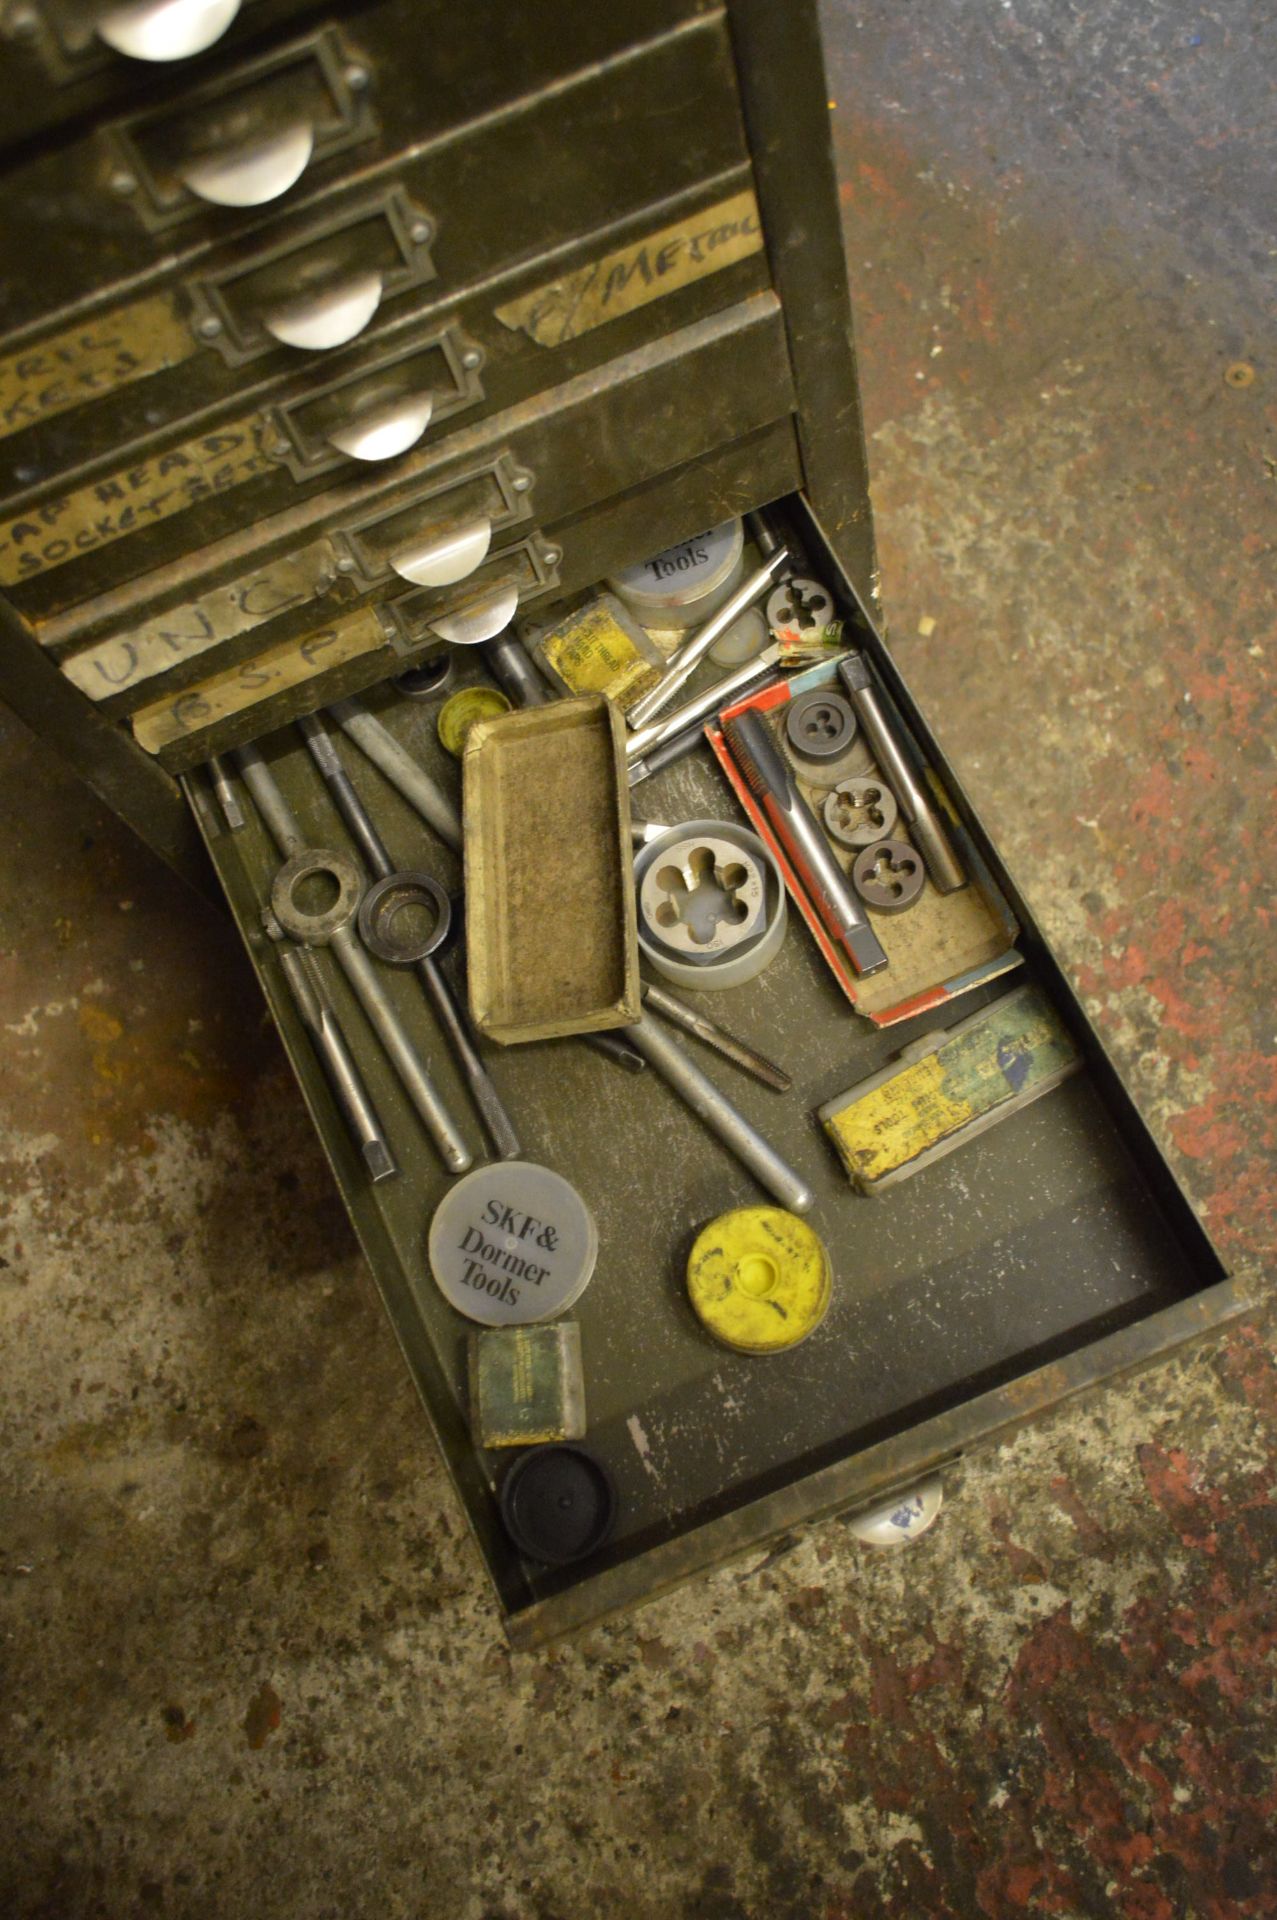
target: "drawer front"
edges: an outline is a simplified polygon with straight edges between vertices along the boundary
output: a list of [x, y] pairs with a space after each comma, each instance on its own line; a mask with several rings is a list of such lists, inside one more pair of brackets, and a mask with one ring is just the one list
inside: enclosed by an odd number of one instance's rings
[[[188, 557], [131, 585], [127, 604], [114, 595], [77, 609], [67, 623], [49, 622], [40, 635], [54, 649], [74, 648], [64, 668], [81, 688], [123, 712], [231, 662], [227, 649], [239, 658], [302, 629], [319, 595], [334, 607], [373, 597], [390, 555], [404, 583], [421, 582], [423, 568], [417, 559], [482, 513], [469, 493], [476, 473], [506, 471], [538, 525], [548, 525], [784, 416], [793, 404], [783, 326], [775, 296], [763, 294], [664, 339], [449, 439], [449, 452], [416, 456], [409, 477], [325, 494], [238, 537], [201, 551], [196, 564]], [[212, 620], [212, 605], [234, 607], [233, 632]], [[281, 570], [288, 586], [273, 594], [262, 584]]]
[[[389, 330], [380, 348], [355, 348], [326, 360], [304, 381], [246, 384], [235, 404], [206, 412], [195, 431], [145, 440], [88, 470], [77, 486], [31, 489], [0, 518], [0, 584], [35, 625], [151, 571], [176, 551], [193, 550], [260, 521], [347, 477], [395, 470], [392, 463], [496, 412], [767, 287], [767, 263], [748, 176], [736, 174], [655, 215], [648, 213], [576, 246], [555, 269], [539, 266], [494, 283], [440, 317], [410, 317]], [[45, 438], [72, 440], [69, 420], [52, 424]]]
[[713, 0], [616, 0], [604, 8], [574, 0], [559, 0], [551, 34], [538, 11], [497, 0], [469, 0], [463, 9], [438, 0], [397, 0], [376, 7], [348, 0], [338, 10], [313, 0], [244, 0], [228, 9], [229, 21], [204, 49], [169, 61], [132, 58], [108, 45], [93, 17], [108, 10], [79, 0], [10, 0], [0, 15], [0, 84], [5, 102], [3, 148], [89, 114], [122, 113], [127, 105], [166, 99], [175, 90], [220, 68], [232, 81], [265, 38], [296, 30], [309, 21], [330, 25], [335, 13], [366, 36], [356, 57], [360, 64], [380, 58], [387, 68], [378, 78], [386, 93], [402, 95], [412, 113], [398, 112], [406, 137], [429, 137], [464, 116], [484, 111], [690, 18], [718, 10]]
[[0, 14], [0, 94], [5, 104], [0, 152], [86, 116], [119, 110], [125, 102], [165, 89], [222, 62], [243, 57], [268, 35], [288, 31], [326, 11], [313, 0], [228, 0], [221, 7], [203, 8], [194, 0], [170, 9], [168, 25], [137, 22], [126, 43], [151, 49], [151, 59], [122, 51], [127, 36], [112, 28], [107, 0], [8, 0]]
[[552, 591], [574, 591], [590, 586], [604, 567], [623, 566], [680, 537], [689, 525], [711, 524], [747, 506], [758, 505], [799, 483], [801, 469], [793, 422], [787, 418], [564, 523], [500, 546], [459, 590], [419, 589], [358, 608], [316, 628], [312, 616], [302, 633], [257, 648], [250, 657], [135, 709], [131, 723], [138, 742], [172, 772], [180, 772], [333, 700], [373, 685], [438, 648], [458, 632], [500, 632], [528, 605]]
[[[11, 174], [6, 200], [7, 245], [20, 257], [43, 258], [42, 273], [10, 281], [0, 299], [0, 326], [4, 355], [74, 351], [75, 332], [51, 317], [86, 309], [76, 324], [121, 337], [132, 358], [128, 379], [176, 385], [175, 404], [200, 404], [199, 369], [184, 364], [213, 353], [233, 370], [285, 349], [309, 353], [350, 338], [392, 309], [396, 297], [439, 272], [450, 292], [744, 161], [746, 153], [727, 34], [721, 20], [710, 18], [431, 141], [368, 156], [375, 101], [349, 89], [346, 41], [332, 36], [299, 61], [291, 83], [268, 66], [255, 83], [266, 114], [276, 86], [321, 98], [335, 153], [321, 168], [339, 179], [308, 185], [305, 172], [277, 208], [209, 209], [197, 232], [181, 225], [154, 232], [111, 182], [142, 181], [120, 154], [120, 138], [136, 149], [140, 132], [107, 134], [41, 158]], [[151, 198], [168, 196], [173, 181], [162, 160], [186, 120], [173, 114], [150, 151]], [[340, 306], [374, 272], [388, 277], [366, 310]], [[670, 101], [686, 101], [690, 111], [670, 137]], [[391, 236], [362, 229], [380, 219], [401, 230]], [[433, 240], [438, 263], [410, 251]], [[322, 323], [309, 318], [316, 302], [328, 302]], [[57, 235], [50, 234], [49, 208], [57, 208]]]

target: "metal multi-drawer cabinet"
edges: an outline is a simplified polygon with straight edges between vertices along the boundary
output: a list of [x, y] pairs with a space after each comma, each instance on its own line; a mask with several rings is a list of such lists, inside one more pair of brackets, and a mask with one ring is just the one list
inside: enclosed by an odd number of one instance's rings
[[[249, 0], [230, 34], [163, 97], [86, 54], [73, 110], [28, 104], [24, 127], [60, 129], [13, 157], [10, 197], [33, 233], [51, 203], [78, 237], [46, 281], [16, 294], [0, 353], [0, 571], [10, 602], [0, 634], [0, 688], [168, 858], [198, 878], [185, 795], [237, 919], [518, 1644], [567, 1630], [810, 1518], [874, 1499], [977, 1442], [1240, 1311], [1246, 1302], [1224, 1275], [865, 614], [872, 550], [814, 7], [637, 0], [612, 8], [475, 6], [456, 18], [434, 5], [290, 8]], [[819, 1333], [787, 1354], [754, 1360], [712, 1344], [688, 1309], [680, 1279], [695, 1228], [755, 1195], [748, 1179], [661, 1087], [567, 1042], [493, 1050], [491, 1064], [529, 1155], [571, 1177], [599, 1223], [600, 1268], [577, 1309], [586, 1358], [590, 1442], [617, 1479], [621, 1521], [596, 1558], [554, 1573], [521, 1559], [497, 1517], [501, 1457], [475, 1445], [467, 1419], [464, 1325], [426, 1267], [425, 1229], [449, 1179], [397, 1081], [375, 1052], [360, 1060], [400, 1162], [399, 1178], [369, 1186], [288, 995], [261, 914], [280, 855], [257, 820], [228, 831], [201, 763], [215, 750], [254, 740], [315, 845], [351, 846], [289, 721], [357, 688], [440, 781], [456, 780], [426, 711], [377, 686], [487, 607], [504, 619], [583, 588], [697, 528], [764, 503], [824, 579], [955, 806], [981, 887], [1015, 923], [1019, 973], [1046, 991], [1083, 1054], [1084, 1070], [1048, 1097], [878, 1201], [856, 1196], [810, 1117], [818, 1104], [884, 1065], [935, 1013], [885, 1032], [850, 1009], [796, 918], [773, 967], [712, 1007], [786, 1062], [795, 1093], [732, 1092], [811, 1186], [836, 1275], [833, 1306]], [[180, 183], [192, 150], [234, 125], [277, 132], [297, 103], [313, 134], [310, 163], [272, 207], [210, 209]], [[395, 859], [458, 882], [459, 866], [376, 773], [342, 748]], [[654, 819], [734, 818], [736, 802], [707, 753], [651, 778], [637, 805]], [[318, 297], [328, 320], [362, 276], [367, 324], [331, 351], [285, 345], [267, 324]], [[457, 1111], [464, 1093], [411, 980], [391, 975], [386, 990]], [[140, 307], [154, 331], [121, 340], [115, 324]], [[354, 1030], [359, 1017], [339, 978], [331, 991]], [[350, 446], [383, 432], [383, 459]]]

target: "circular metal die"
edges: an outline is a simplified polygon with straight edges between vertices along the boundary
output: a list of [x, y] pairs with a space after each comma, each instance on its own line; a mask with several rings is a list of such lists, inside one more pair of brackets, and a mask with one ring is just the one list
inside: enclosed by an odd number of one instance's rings
[[766, 604], [767, 623], [778, 639], [787, 637], [799, 639], [812, 635], [837, 617], [832, 595], [822, 584], [808, 577], [794, 576], [779, 584], [771, 593]]
[[[433, 954], [446, 940], [453, 912], [448, 892], [431, 876], [421, 872], [396, 872], [377, 881], [366, 891], [358, 911], [358, 930], [364, 945], [374, 956], [391, 965], [410, 967]], [[427, 917], [425, 931], [420, 930], [420, 916], [423, 911]]]
[[[721, 990], [746, 983], [772, 963], [784, 942], [787, 919], [785, 884], [774, 858], [759, 837], [731, 821], [704, 819], [681, 822], [636, 850], [634, 862], [635, 895], [638, 902], [638, 942], [641, 955], [661, 978], [678, 987], [695, 991]], [[668, 865], [675, 848], [725, 842], [735, 862], [743, 856], [757, 867], [763, 879], [764, 908], [751, 936], [731, 948], [716, 952], [712, 946], [693, 950], [671, 948], [649, 926], [641, 895], [648, 873]]]
[[857, 730], [856, 716], [849, 702], [835, 691], [823, 689], [814, 689], [790, 702], [786, 710], [785, 729], [789, 745], [800, 759], [824, 765], [843, 756], [854, 741]]
[[393, 679], [393, 685], [401, 695], [414, 700], [430, 700], [446, 692], [455, 678], [456, 668], [455, 657], [451, 654], [442, 654], [407, 669]]
[[834, 789], [845, 780], [868, 774], [874, 769], [873, 757], [863, 733], [859, 728], [849, 746], [837, 757], [823, 763], [794, 751], [783, 726], [778, 729], [777, 738], [782, 754], [801, 783], [821, 794]]
[[[301, 850], [281, 866], [272, 884], [271, 907], [278, 922], [290, 937], [307, 945], [325, 945], [354, 919], [362, 891], [362, 879], [356, 865], [342, 852], [323, 848]], [[305, 882], [326, 878], [337, 893], [323, 909], [307, 906], [299, 896]]]
[[840, 782], [824, 801], [823, 818], [826, 831], [840, 845], [850, 848], [871, 846], [891, 837], [899, 810], [894, 795], [881, 779], [871, 776], [860, 776]]
[[672, 842], [648, 868], [640, 885], [639, 908], [646, 932], [654, 942], [677, 956], [711, 956], [731, 952], [755, 936], [764, 920], [766, 892], [764, 870], [746, 849], [721, 838], [698, 835]]
[[911, 907], [922, 893], [926, 877], [924, 863], [913, 847], [902, 841], [886, 839], [864, 848], [858, 856], [852, 868], [853, 885], [864, 903], [879, 913], [900, 913]]

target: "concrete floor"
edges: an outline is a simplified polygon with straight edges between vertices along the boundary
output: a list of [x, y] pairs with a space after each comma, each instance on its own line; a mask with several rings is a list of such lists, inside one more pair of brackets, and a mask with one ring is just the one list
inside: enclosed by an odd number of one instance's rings
[[[2, 1910], [12, 1916], [412, 1916], [414, 1920], [831, 1920], [1035, 1915], [1220, 1920], [1277, 1913], [1273, 1546], [1277, 1543], [1277, 1369], [1264, 1320], [962, 1464], [938, 1527], [899, 1556], [868, 1554], [835, 1522], [761, 1573], [722, 1572], [564, 1650], [512, 1660], [399, 1359], [230, 931], [198, 908], [16, 727], [0, 731], [3, 887], [0, 1286], [7, 1383], [0, 1415]], [[967, 0], [942, 8], [828, 1], [830, 78], [871, 440], [886, 613], [897, 652], [1192, 1197], [1233, 1265], [1259, 1274], [1273, 1247], [1275, 1095], [1271, 635], [1274, 360], [1263, 286], [1270, 265], [1272, 16], [1241, 0], [1195, 9]]]

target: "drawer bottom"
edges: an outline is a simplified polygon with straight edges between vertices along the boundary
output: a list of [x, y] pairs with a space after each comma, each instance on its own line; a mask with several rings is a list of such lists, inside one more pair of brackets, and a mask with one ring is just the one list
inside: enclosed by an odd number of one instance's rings
[[[831, 1251], [834, 1301], [817, 1333], [789, 1352], [754, 1358], [715, 1345], [689, 1309], [683, 1275], [694, 1234], [716, 1214], [763, 1198], [748, 1177], [651, 1072], [634, 1077], [571, 1041], [488, 1051], [488, 1060], [529, 1156], [571, 1179], [599, 1224], [599, 1267], [576, 1309], [585, 1360], [588, 1444], [610, 1467], [620, 1495], [617, 1531], [601, 1555], [557, 1572], [521, 1560], [500, 1524], [496, 1496], [507, 1457], [477, 1449], [468, 1434], [465, 1323], [445, 1303], [426, 1266], [427, 1223], [449, 1182], [396, 1082], [371, 1046], [360, 1061], [401, 1163], [398, 1178], [368, 1185], [286, 993], [260, 914], [280, 858], [248, 802], [246, 827], [228, 831], [202, 770], [186, 786], [499, 1596], [512, 1641], [531, 1645], [649, 1596], [675, 1580], [810, 1518], [854, 1502], [1244, 1309], [1100, 1049], [977, 820], [965, 825], [1021, 920], [1023, 968], [1060, 1006], [1085, 1052], [1084, 1070], [1032, 1106], [876, 1200], [857, 1196], [812, 1118], [814, 1108], [881, 1067], [944, 1012], [882, 1033], [850, 1008], [795, 916], [780, 956], [766, 972], [730, 993], [700, 996], [707, 1010], [789, 1069], [795, 1090], [783, 1097], [713, 1064], [707, 1070], [816, 1192], [810, 1219]], [[396, 861], [459, 885], [459, 863], [344, 740], [341, 752]], [[639, 787], [635, 810], [654, 820], [740, 818], [732, 793], [704, 750]], [[312, 845], [351, 847], [299, 739], [284, 731], [258, 743]], [[381, 688], [367, 700], [407, 748], [455, 790], [458, 771], [436, 742], [433, 711]], [[584, 517], [563, 551], [589, 551], [591, 579], [634, 552], [634, 503], [614, 502]], [[413, 979], [388, 973], [388, 989], [458, 1116], [471, 1111]], [[801, 502], [780, 505], [826, 578], [833, 564]], [[686, 504], [705, 499], [692, 473], [669, 481], [671, 533], [687, 531]], [[843, 584], [846, 617], [895, 690], [895, 670]], [[748, 464], [713, 497], [726, 509], [756, 500]], [[903, 690], [897, 699], [945, 784], [957, 791]], [[335, 968], [329, 990], [350, 1033], [364, 1030]], [[966, 998], [965, 1013], [1006, 989], [995, 983]]]

